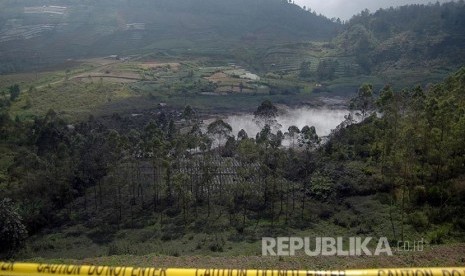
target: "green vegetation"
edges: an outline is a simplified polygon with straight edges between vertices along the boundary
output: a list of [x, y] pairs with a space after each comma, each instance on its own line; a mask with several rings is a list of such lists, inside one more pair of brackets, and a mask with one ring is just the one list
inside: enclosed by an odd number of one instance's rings
[[425, 66], [440, 68], [445, 67], [457, 67], [462, 65], [465, 57], [463, 51], [455, 46], [464, 44], [462, 31], [465, 26], [463, 15], [465, 11], [465, 5], [463, 1], [458, 1], [443, 4], [417, 5], [411, 5], [387, 9], [382, 9], [373, 14], [364, 11], [354, 17], [345, 25], [345, 29], [335, 41], [337, 46], [346, 54], [355, 55], [360, 66], [367, 72], [381, 72], [392, 68], [397, 70]]
[[119, 255], [91, 258], [86, 258], [81, 260], [69, 259], [52, 259], [34, 258], [33, 261], [38, 262], [67, 263], [105, 265], [134, 266], [149, 267], [157, 266], [162, 267], [196, 268], [199, 267], [213, 267], [241, 269], [248, 269], [252, 268], [261, 269], [293, 269], [300, 270], [304, 269], [331, 270], [335, 267], [339, 268], [358, 269], [369, 269], [375, 267], [432, 267], [443, 266], [452, 267], [462, 263], [462, 259], [465, 252], [464, 245], [459, 245], [450, 244], [446, 245], [437, 245], [433, 247], [425, 248], [424, 252], [400, 252], [400, 253], [388, 258], [384, 256], [374, 256], [367, 258], [351, 258], [349, 263], [346, 257], [324, 256], [326, 257], [309, 257], [305, 255], [300, 255], [292, 257], [284, 257], [278, 258], [274, 257], [252, 256], [223, 256], [219, 257], [205, 256], [170, 256], [151, 254], [142, 256], [132, 255]]
[[[6, 42], [0, 44], [0, 72], [18, 72], [35, 70], [49, 66], [68, 69], [74, 58], [116, 55], [124, 57], [145, 55], [157, 58], [182, 58], [189, 61], [195, 58], [204, 58], [222, 65], [232, 61], [263, 75], [269, 75], [276, 79], [291, 79], [298, 82], [323, 83], [317, 91], [343, 92], [352, 91], [362, 82], [367, 82], [371, 78], [381, 79], [380, 86], [389, 83], [397, 89], [430, 82], [437, 82], [461, 66], [465, 60], [462, 35], [464, 6], [462, 1], [441, 4], [413, 5], [381, 10], [371, 14], [365, 10], [343, 25], [284, 1], [278, 0], [268, 1], [265, 6], [259, 0], [213, 1], [198, 2], [183, 0], [174, 2], [164, 1], [139, 1], [132, 3], [121, 1], [103, 1], [83, 5], [64, 1], [62, 5], [69, 7], [65, 15], [54, 17], [38, 14], [33, 15], [22, 12], [22, 7], [39, 5], [36, 1], [9, 2], [0, 14], [9, 24], [4, 25], [5, 31], [22, 32], [17, 25], [21, 21], [25, 28], [55, 23], [56, 27], [49, 36], [39, 32], [28, 44], [26, 39], [12, 40], [5, 36]], [[174, 18], [185, 18], [183, 22], [175, 22]], [[40, 5], [46, 5], [52, 2], [41, 0]], [[351, 78], [362, 80], [351, 82]]]
[[27, 233], [24, 225], [22, 224], [21, 219], [17, 212], [14, 208], [11, 200], [7, 199], [3, 199], [0, 202], [0, 241], [2, 245], [2, 253], [6, 254], [7, 256], [12, 255], [19, 249], [27, 236]]
[[8, 88], [10, 95], [10, 100], [13, 101], [14, 101], [19, 97], [20, 93], [20, 89], [18, 84], [14, 84], [16, 85], [11, 86]]
[[[101, 116], [115, 113], [144, 113], [164, 102], [169, 108], [182, 108], [186, 105], [212, 112], [250, 111], [267, 98], [276, 103], [291, 105], [311, 100], [313, 86], [304, 80], [298, 81], [260, 77], [237, 65], [227, 65], [211, 67], [204, 59], [183, 60], [146, 57], [142, 56], [130, 61], [123, 61], [103, 59], [95, 59], [85, 60], [64, 71], [60, 70], [46, 73], [37, 78], [29, 79], [26, 74], [2, 76], [6, 83], [11, 85], [5, 85], [0, 95], [0, 104], [9, 108], [10, 115], [25, 120], [32, 120], [38, 116], [44, 116], [50, 108], [71, 122], [85, 119], [90, 115]], [[12, 102], [10, 96], [12, 86], [21, 89], [21, 94]]]
[[[23, 0], [0, 2], [0, 88], [0, 257], [25, 260], [33, 257], [83, 259], [109, 264], [121, 264], [127, 260], [113, 255], [141, 255], [128, 262], [147, 264], [145, 259], [159, 255], [188, 259], [194, 255], [229, 256], [254, 256], [260, 254], [260, 238], [267, 236], [385, 236], [393, 243], [424, 238], [430, 245], [465, 243], [465, 220], [460, 217], [465, 211], [465, 85], [464, 53], [465, 5], [463, 1], [441, 4], [413, 5], [370, 12], [364, 11], [342, 25], [283, 0], [203, 0], [84, 1]], [[351, 114], [327, 137], [319, 137], [314, 126], [278, 128], [279, 105], [320, 104], [315, 97], [350, 96]], [[253, 120], [260, 128], [259, 133], [234, 132], [222, 114], [253, 111]], [[25, 13], [24, 6], [67, 5], [64, 14]], [[446, 264], [441, 254], [452, 254], [440, 246], [425, 253], [426, 265]], [[343, 261], [336, 258], [317, 263], [323, 268], [329, 268]], [[412, 255], [399, 265], [420, 264]], [[251, 257], [249, 265], [260, 267], [260, 260]], [[374, 258], [370, 264], [360, 263], [360, 267], [383, 261]], [[296, 256], [295, 263], [303, 265], [302, 256]], [[464, 261], [454, 257], [453, 266]], [[264, 258], [266, 265], [277, 261]], [[463, 244], [458, 246], [458, 256], [463, 250]]]
[[[338, 25], [326, 18], [304, 10], [296, 5], [279, 0], [271, 0], [264, 3], [258, 0], [212, 1], [192, 1], [188, 0], [170, 1], [157, 1], [141, 0], [134, 2], [104, 0], [97, 2], [86, 2], [34, 0], [16, 2], [9, 1], [6, 8], [0, 10], [0, 17], [10, 23], [4, 27], [21, 37], [28, 37], [33, 33], [31, 40], [7, 36], [1, 37], [6, 43], [0, 43], [0, 73], [28, 70], [60, 63], [70, 58], [149, 53], [155, 51], [162, 51], [170, 55], [183, 55], [217, 56], [247, 62], [255, 58], [239, 48], [250, 48], [253, 53], [257, 46], [261, 47], [273, 43], [281, 43], [285, 41], [296, 41], [329, 39]], [[51, 5], [58, 5], [69, 7], [64, 15], [36, 14], [24, 13], [24, 7]], [[52, 24], [53, 29], [42, 27], [46, 24]], [[22, 29], [17, 26], [18, 22], [22, 23]]]
[[[463, 223], [459, 216], [464, 210], [464, 168], [465, 100], [463, 96], [465, 73], [464, 68], [443, 82], [424, 90], [420, 88], [395, 92], [389, 86], [374, 94], [372, 85], [364, 84], [353, 102], [365, 120], [356, 125], [350, 115], [322, 146], [314, 127], [290, 128], [288, 133], [270, 132], [277, 109], [268, 101], [263, 102], [254, 113], [264, 127], [254, 140], [242, 132], [240, 140], [232, 137], [230, 126], [221, 119], [211, 123], [204, 134], [199, 127], [200, 122], [195, 110], [188, 106], [181, 115], [162, 112], [143, 125], [136, 127], [137, 118], [117, 115], [104, 119], [95, 118], [70, 126], [51, 109], [44, 117], [33, 122], [13, 121], [6, 116], [2, 121], [3, 145], [12, 148], [14, 153], [1, 186], [3, 195], [13, 200], [24, 225], [32, 236], [19, 256], [80, 257], [89, 256], [88, 248], [93, 248], [95, 256], [119, 254], [147, 254], [153, 252], [174, 256], [198, 254], [257, 254], [259, 237], [292, 234], [311, 235], [382, 235], [394, 242], [424, 236], [432, 244], [463, 242]], [[284, 136], [292, 136], [297, 142], [287, 149], [280, 146]], [[211, 148], [214, 140], [220, 141], [223, 146]], [[375, 111], [383, 115], [376, 118]]]

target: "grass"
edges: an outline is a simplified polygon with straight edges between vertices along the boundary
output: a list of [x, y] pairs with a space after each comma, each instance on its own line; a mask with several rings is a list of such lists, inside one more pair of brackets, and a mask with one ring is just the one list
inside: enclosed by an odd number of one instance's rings
[[295, 256], [282, 257], [264, 256], [202, 256], [198, 255], [190, 256], [173, 256], [154, 254], [149, 254], [141, 256], [137, 256], [129, 254], [100, 257], [89, 257], [81, 259], [55, 258], [37, 258], [21, 259], [20, 261], [80, 264], [97, 265], [124, 266], [155, 267], [186, 268], [222, 268], [251, 269], [284, 269], [319, 270], [355, 269], [406, 267], [456, 267], [465, 265], [465, 244], [453, 244], [431, 247], [426, 247], [424, 251], [420, 252], [394, 252], [394, 256], [378, 256], [348, 257], [326, 256], [310, 257], [302, 254]]
[[[134, 90], [127, 85], [122, 84], [112, 83], [113, 79], [109, 78], [93, 78], [73, 79], [74, 77], [94, 73], [104, 72], [111, 75], [138, 74], [142, 74], [146, 75], [148, 70], [141, 69], [137, 63], [122, 63], [102, 66], [93, 66], [71, 70], [67, 72], [69, 80], [65, 80], [63, 72], [59, 71], [49, 75], [47, 78], [41, 79], [37, 82], [30, 83], [31, 86], [36, 85], [36, 88], [23, 91], [21, 97], [12, 106], [11, 111], [13, 115], [18, 115], [22, 118], [28, 118], [35, 115], [45, 114], [50, 108], [60, 113], [66, 114], [69, 118], [78, 117], [92, 113], [97, 114], [101, 114], [101, 110], [107, 110], [111, 113], [121, 111], [128, 111], [115, 109], [113, 112], [109, 109], [120, 106], [124, 100], [131, 98], [133, 103], [138, 103], [130, 108], [131, 110], [149, 108], [154, 104], [146, 97], [137, 101], [137, 97], [144, 96]], [[170, 87], [174, 87], [184, 84], [179, 79], [184, 72], [179, 72], [168, 69], [156, 70], [153, 75], [162, 79], [155, 81], [156, 85], [151, 85], [147, 86], [146, 91], [153, 91], [149, 93], [143, 95], [154, 97], [162, 101], [169, 102], [174, 106], [182, 106], [181, 101], [176, 94], [169, 91]], [[167, 88], [162, 91], [158, 90], [166, 85]], [[147, 107], [146, 101], [150, 103]], [[204, 98], [199, 101], [203, 102]]]
[[125, 86], [105, 83], [99, 81], [95, 83], [86, 83], [75, 81], [68, 81], [52, 86], [48, 86], [40, 90], [27, 92], [22, 95], [19, 100], [15, 102], [10, 111], [12, 114], [17, 115], [24, 119], [43, 115], [50, 109], [52, 109], [73, 121], [77, 120], [95, 112], [102, 105], [114, 100], [118, 100], [130, 97], [135, 95]]
[[[294, 105], [308, 102], [320, 92], [325, 92], [324, 95], [338, 95], [347, 96], [357, 91], [361, 84], [367, 82], [374, 84], [376, 90], [389, 83], [394, 83], [396, 89], [417, 83], [421, 80], [425, 81], [441, 79], [448, 72], [442, 68], [430, 73], [419, 69], [390, 71], [380, 75], [346, 77], [340, 76], [334, 80], [322, 82], [323, 86], [317, 89], [314, 81], [300, 80], [297, 71], [280, 72], [281, 76], [267, 72], [261, 72], [261, 81], [251, 82], [229, 77], [217, 84], [217, 88], [210, 87], [206, 78], [217, 72], [227, 71], [234, 68], [226, 65], [231, 59], [218, 60], [201, 57], [194, 58], [170, 57], [163, 55], [147, 55], [128, 62], [94, 59], [72, 62], [52, 72], [30, 73], [0, 76], [1, 89], [6, 90], [9, 85], [19, 82], [22, 92], [20, 98], [13, 104], [10, 110], [13, 117], [17, 115], [23, 119], [45, 114], [49, 109], [53, 109], [73, 121], [86, 117], [90, 114], [105, 115], [116, 113], [139, 112], [152, 109], [162, 101], [172, 107], [181, 108], [187, 104], [196, 108], [211, 112], [249, 111], [255, 109], [264, 99], [269, 99], [276, 103]], [[273, 62], [283, 60], [284, 64], [291, 63], [298, 67], [300, 60], [333, 57], [341, 60], [340, 64], [350, 64], [351, 57], [337, 57], [335, 51], [322, 44], [294, 45], [277, 46], [268, 50], [268, 55], [271, 59], [263, 62]], [[232, 84], [237, 91], [240, 82], [244, 82], [246, 94], [235, 93], [222, 96], [200, 95], [200, 92], [229, 91]], [[145, 70], [140, 64], [145, 61], [169, 63], [173, 62], [180, 65], [173, 69], [165, 66]], [[117, 79], [126, 76], [134, 79], [129, 80]], [[90, 79], [82, 76], [96, 75]], [[256, 87], [261, 85], [264, 86], [255, 92]], [[312, 68], [317, 65], [313, 61]], [[212, 61], [218, 65], [213, 66]], [[185, 78], [190, 74], [191, 78]], [[302, 52], [303, 56], [297, 55]]]
[[[90, 114], [99, 115], [106, 115], [115, 113], [140, 112], [144, 110], [152, 109], [161, 102], [166, 102], [170, 107], [181, 108], [188, 104], [196, 108], [211, 112], [251, 111], [255, 109], [264, 99], [269, 99], [278, 104], [294, 105], [309, 102], [316, 95], [311, 91], [316, 88], [314, 83], [298, 79], [295, 73], [285, 75], [281, 78], [262, 77], [261, 81], [254, 83], [246, 84], [249, 90], [255, 85], [264, 85], [271, 88], [271, 92], [267, 87], [264, 93], [250, 93], [245, 94], [235, 93], [222, 96], [200, 95], [196, 89], [203, 89], [208, 83], [204, 77], [212, 75], [219, 70], [224, 71], [232, 68], [230, 66], [216, 67], [210, 67], [200, 66], [206, 62], [200, 59], [180, 63], [179, 69], [160, 67], [152, 70], [140, 68], [140, 63], [135, 61], [127, 62], [105, 62], [94, 60], [87, 60], [76, 67], [70, 68], [66, 71], [59, 71], [43, 73], [36, 79], [34, 74], [26, 74], [6, 76], [1, 76], [6, 84], [14, 83], [21, 79], [22, 94], [10, 109], [12, 115], [25, 119], [45, 114], [49, 109], [53, 109], [73, 121], [85, 118]], [[361, 84], [365, 82], [373, 83], [376, 89], [381, 89], [389, 80], [383, 77], [369, 76], [359, 76], [355, 77], [344, 77], [323, 83], [323, 89], [318, 89], [334, 95], [348, 95], [356, 91]], [[144, 76], [146, 81], [131, 83], [119, 83], [117, 78], [99, 78], [98, 74], [105, 74], [109, 76]], [[230, 89], [231, 83], [237, 85], [244, 80], [236, 79], [231, 79], [235, 82], [219, 84], [220, 89]], [[410, 72], [411, 77], [406, 79], [420, 78], [421, 74], [417, 72]], [[75, 77], [96, 74], [94, 78], [75, 79]], [[184, 79], [190, 70], [194, 71], [192, 79]], [[433, 77], [439, 78], [444, 72], [438, 70]], [[390, 75], [390, 79], [399, 78], [395, 75]], [[30, 90], [26, 87], [35, 87]]]
[[[257, 223], [251, 219], [243, 234], [239, 234], [233, 229], [227, 227], [228, 221], [225, 213], [220, 220], [207, 219], [204, 210], [199, 210], [199, 221], [205, 229], [189, 230], [185, 226], [177, 225], [178, 218], [165, 218], [162, 225], [158, 219], [158, 215], [138, 217], [136, 223], [143, 221], [145, 226], [135, 228], [117, 227], [110, 225], [96, 227], [95, 223], [101, 221], [104, 216], [97, 212], [92, 212], [91, 218], [81, 223], [71, 223], [59, 229], [45, 231], [30, 238], [26, 247], [15, 260], [22, 261], [42, 261], [55, 260], [56, 262], [119, 265], [131, 265], [152, 266], [160, 263], [169, 267], [207, 267], [211, 265], [215, 267], [268, 268], [314, 268], [323, 269], [334, 268], [382, 266], [399, 266], [462, 265], [465, 244], [456, 244], [450, 239], [447, 245], [427, 245], [424, 252], [395, 252], [394, 257], [310, 257], [302, 255], [281, 258], [261, 256], [261, 237], [295, 236], [311, 238], [325, 236], [335, 237], [370, 236], [375, 238], [387, 236], [392, 247], [397, 244], [390, 233], [389, 206], [382, 203], [378, 197], [371, 196], [365, 197], [350, 197], [338, 205], [309, 201], [304, 218], [311, 223], [302, 228], [286, 227], [282, 225], [284, 219], [282, 214], [278, 225], [272, 226], [270, 220], [261, 220]], [[406, 240], [416, 241], [424, 237], [429, 242], [430, 237], [426, 232], [434, 229], [430, 227], [423, 233], [414, 232], [412, 228], [406, 227]], [[332, 215], [322, 217], [319, 212], [324, 208], [332, 211]], [[71, 212], [85, 212], [81, 207], [71, 207]], [[397, 229], [401, 221], [398, 214], [394, 218]], [[365, 229], [363, 233], [358, 232], [361, 228]], [[299, 211], [293, 216], [301, 216]], [[92, 198], [88, 203], [92, 206]], [[394, 214], [399, 212], [394, 208]], [[126, 215], [125, 220], [130, 220]]]

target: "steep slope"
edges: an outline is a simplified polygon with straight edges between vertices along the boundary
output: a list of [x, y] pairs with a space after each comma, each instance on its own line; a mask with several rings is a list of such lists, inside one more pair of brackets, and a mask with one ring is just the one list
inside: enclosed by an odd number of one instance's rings
[[463, 1], [442, 4], [416, 5], [408, 5], [397, 8], [383, 9], [371, 14], [366, 10], [355, 16], [346, 24], [344, 32], [340, 34], [336, 40], [337, 44], [345, 54], [355, 55], [360, 65], [367, 72], [380, 72], [395, 69], [411, 69], [417, 67], [433, 66], [438, 67], [458, 67], [465, 62], [465, 36], [463, 31], [465, 27], [465, 5]]

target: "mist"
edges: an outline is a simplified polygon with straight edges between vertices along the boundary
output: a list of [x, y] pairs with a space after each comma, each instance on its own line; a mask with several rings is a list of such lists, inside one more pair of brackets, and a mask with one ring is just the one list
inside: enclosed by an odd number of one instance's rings
[[[281, 126], [280, 130], [285, 134], [290, 126], [294, 125], [301, 129], [306, 125], [315, 127], [317, 133], [320, 137], [329, 135], [332, 129], [334, 129], [344, 120], [344, 116], [348, 114], [348, 110], [339, 109], [317, 108], [312, 108], [304, 107], [302, 108], [292, 108], [284, 110], [280, 116], [276, 118], [278, 122]], [[246, 131], [249, 137], [254, 138], [257, 133], [261, 130], [260, 126], [255, 123], [253, 114], [245, 114], [243, 115], [233, 115], [226, 118], [224, 121], [231, 125], [234, 134], [236, 137], [238, 133], [242, 128]]]
[[423, 4], [434, 3], [437, 1], [441, 3], [449, 2], [452, 0], [437, 0], [433, 1], [429, 0], [375, 0], [377, 1], [369, 0], [356, 0], [352, 1], [340, 0], [328, 0], [324, 1], [318, 0], [295, 0], [295, 3], [301, 6], [305, 6], [309, 8], [330, 18], [334, 17], [339, 18], [343, 20], [349, 20], [353, 16], [359, 13], [365, 9], [369, 9], [372, 13], [381, 8], [395, 7], [410, 4]]

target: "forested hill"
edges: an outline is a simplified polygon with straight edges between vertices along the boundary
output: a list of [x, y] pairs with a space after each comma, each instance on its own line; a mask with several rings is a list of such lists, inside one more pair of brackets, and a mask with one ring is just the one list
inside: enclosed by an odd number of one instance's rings
[[[292, 74], [301, 67], [302, 62], [311, 62], [311, 73], [315, 75], [321, 60], [327, 60], [321, 67], [326, 78], [318, 77], [319, 82], [336, 78], [370, 74], [380, 77], [385, 82], [398, 83], [407, 78], [404, 73], [410, 73], [416, 81], [425, 79], [425, 67], [438, 76], [427, 80], [436, 82], [465, 63], [465, 37], [462, 30], [465, 26], [465, 5], [463, 1], [440, 4], [414, 5], [379, 10], [373, 13], [366, 10], [355, 16], [345, 24], [338, 23], [284, 0], [184, 0], [172, 1], [164, 0], [112, 1], [30, 0], [12, 1], [0, 1], [0, 74], [43, 68], [66, 60], [109, 55], [158, 54], [171, 57], [180, 55], [218, 57], [222, 60], [233, 60], [244, 63], [257, 70], [272, 71]], [[325, 41], [334, 43], [317, 43], [299, 44], [299, 42]], [[309, 72], [303, 72], [303, 76], [310, 76]]]
[[465, 61], [465, 5], [463, 0], [459, 1], [441, 4], [415, 5], [408, 5], [396, 8], [381, 9], [372, 14], [366, 10], [355, 16], [345, 25], [345, 30], [337, 38], [337, 44], [344, 53], [356, 55], [358, 62], [367, 72], [394, 69], [407, 69], [418, 66], [435, 66], [442, 67], [453, 66], [460, 67]]
[[76, 1], [24, 0], [22, 1], [1, 1], [0, 6], [0, 58], [1, 64], [0, 72], [11, 72], [30, 67], [32, 62], [37, 67], [46, 63], [62, 59], [117, 54], [139, 54], [144, 51], [163, 50], [171, 50], [177, 53], [206, 53], [210, 55], [229, 55], [232, 49], [245, 45], [252, 47], [277, 43], [332, 39], [341, 25], [326, 18], [305, 10], [296, 5], [280, 0], [184, 0], [170, 1], [164, 0], [150, 1], [146, 0], [130, 1], [122, 0]]

